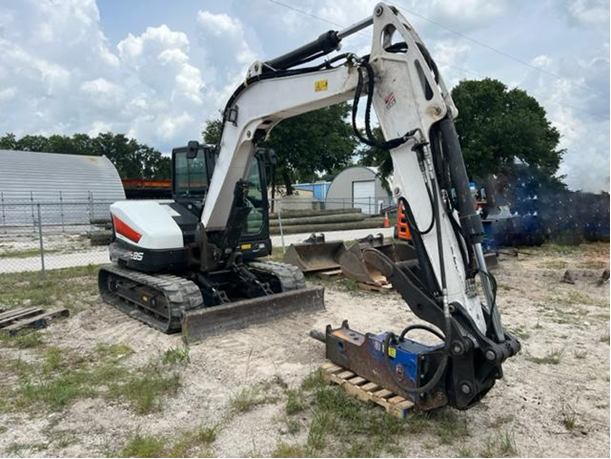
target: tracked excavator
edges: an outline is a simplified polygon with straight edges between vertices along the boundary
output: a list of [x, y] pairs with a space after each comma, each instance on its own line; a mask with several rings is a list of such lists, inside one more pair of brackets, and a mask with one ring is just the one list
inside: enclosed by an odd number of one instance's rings
[[[483, 232], [480, 217], [476, 215], [454, 121], [458, 113], [433, 58], [408, 20], [394, 7], [380, 2], [371, 16], [341, 31], [329, 31], [312, 42], [272, 60], [252, 63], [244, 81], [229, 99], [223, 113], [221, 141], [213, 148], [193, 142], [173, 152], [174, 203], [118, 202], [111, 206], [115, 237], [109, 249], [114, 264], [101, 269], [98, 280], [103, 299], [133, 316], [168, 333], [182, 328], [187, 335], [202, 336], [296, 310], [311, 311], [324, 307], [321, 288], [306, 286], [299, 269], [265, 260], [270, 251], [264, 164], [275, 156], [258, 148], [277, 124], [286, 118], [342, 102], [352, 101], [352, 122], [357, 136], [367, 145], [390, 150], [394, 168], [393, 195], [405, 210], [416, 258], [399, 262], [373, 247], [362, 251], [365, 261], [387, 278], [417, 317], [429, 324], [411, 324], [400, 332], [362, 333], [351, 329], [347, 322], [312, 335], [325, 343], [326, 355], [332, 362], [411, 401], [419, 408], [428, 409], [447, 404], [465, 410], [482, 398], [502, 375], [502, 363], [519, 351], [521, 343], [503, 329], [496, 301], [496, 282], [486, 267], [481, 245]], [[371, 27], [373, 40], [369, 54], [361, 57], [347, 51], [321, 59], [339, 49], [344, 38]], [[430, 334], [436, 344], [425, 344], [407, 337], [416, 330]], [[366, 100], [363, 107], [364, 130], [355, 127], [361, 96]], [[371, 125], [373, 107], [384, 138], [375, 138]]]

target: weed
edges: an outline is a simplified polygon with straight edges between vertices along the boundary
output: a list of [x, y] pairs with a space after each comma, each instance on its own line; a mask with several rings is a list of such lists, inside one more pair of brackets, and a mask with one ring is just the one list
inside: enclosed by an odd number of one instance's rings
[[609, 333], [608, 333], [604, 335], [598, 340], [601, 342], [609, 344], [611, 338]]
[[307, 449], [300, 445], [293, 445], [285, 443], [279, 443], [271, 454], [271, 458], [296, 458], [309, 457], [309, 454], [307, 453]]
[[474, 457], [474, 455], [472, 451], [468, 446], [464, 445], [463, 445], [458, 448], [458, 457], [465, 458], [470, 458]]
[[556, 365], [560, 363], [563, 357], [564, 351], [560, 350], [550, 350], [545, 356], [541, 357], [536, 357], [531, 355], [527, 355], [526, 358], [529, 361], [539, 364], [547, 364]]
[[509, 431], [504, 431], [493, 438], [489, 438], [484, 449], [481, 453], [481, 457], [489, 458], [498, 457], [514, 457], [518, 455], [518, 452], [513, 435]]
[[506, 415], [508, 416], [500, 416], [495, 419], [490, 425], [491, 427], [496, 428], [497, 428], [505, 424], [512, 422], [515, 418], [511, 415]]
[[464, 418], [458, 416], [454, 411], [443, 410], [433, 413], [430, 420], [433, 421], [433, 432], [439, 439], [442, 444], [451, 444], [457, 438], [463, 438], [469, 435], [469, 434], [466, 422]]
[[287, 433], [293, 435], [297, 433], [301, 430], [301, 423], [297, 420], [293, 418], [286, 418], [287, 429]]
[[110, 363], [115, 363], [119, 360], [128, 356], [134, 353], [133, 349], [130, 346], [120, 343], [108, 345], [106, 344], [98, 344], [95, 349], [95, 351], [98, 355], [100, 357]]
[[587, 354], [587, 352], [585, 351], [575, 351], [574, 353], [574, 357], [579, 360], [582, 360], [586, 358]]
[[14, 337], [10, 337], [6, 335], [4, 339], [8, 340], [9, 344], [20, 349], [26, 349], [35, 348], [40, 346], [44, 344], [44, 341], [41, 332], [37, 331], [30, 331], [32, 332], [21, 333]]
[[329, 384], [324, 380], [323, 373], [321, 369], [317, 369], [317, 370], [308, 375], [301, 383], [301, 388], [305, 391], [311, 391], [323, 388]]
[[565, 404], [562, 408], [562, 422], [566, 429], [570, 431], [574, 429], [576, 425], [577, 416], [574, 410], [569, 404]]
[[510, 330], [510, 333], [516, 337], [521, 340], [527, 340], [531, 336], [529, 332], [524, 328], [520, 326], [519, 326], [514, 329]]
[[325, 435], [332, 425], [334, 421], [332, 414], [328, 411], [322, 410], [317, 410], [314, 414], [310, 426], [310, 428], [307, 439], [307, 446], [313, 449], [321, 449], [324, 444]]
[[62, 359], [61, 350], [56, 347], [52, 347], [46, 350], [45, 357], [45, 361], [43, 366], [44, 372], [51, 372], [56, 371], [60, 369], [62, 365]]
[[137, 414], [146, 414], [154, 411], [158, 411], [161, 407], [161, 397], [167, 394], [175, 394], [180, 384], [180, 375], [176, 373], [168, 374], [164, 371], [159, 370], [155, 365], [150, 365], [137, 372], [131, 372], [127, 374], [124, 380], [113, 383], [109, 388], [109, 393], [110, 397], [116, 397], [127, 401]]
[[167, 443], [163, 439], [151, 436], [144, 436], [137, 433], [127, 440], [127, 442], [118, 454], [118, 457], [127, 458], [155, 458], [166, 457], [164, 445]]
[[278, 399], [261, 394], [262, 391], [260, 386], [252, 386], [250, 387], [244, 388], [230, 398], [229, 403], [230, 408], [232, 411], [237, 413], [250, 411], [257, 406], [272, 402]]
[[173, 365], [178, 365], [187, 366], [190, 362], [189, 350], [188, 346], [179, 346], [181, 347], [170, 348], [163, 354], [162, 359], [162, 364]]
[[11, 443], [5, 450], [5, 454], [9, 457], [13, 457], [19, 454], [23, 451], [42, 451], [48, 449], [48, 444], [44, 443]]
[[288, 390], [287, 392], [286, 413], [289, 415], [293, 415], [297, 413], [302, 412], [306, 407], [302, 392], [301, 391], [293, 390]]

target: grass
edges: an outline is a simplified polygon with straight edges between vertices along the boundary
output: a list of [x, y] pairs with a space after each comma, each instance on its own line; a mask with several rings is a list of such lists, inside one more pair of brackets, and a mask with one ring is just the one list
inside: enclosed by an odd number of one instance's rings
[[271, 458], [295, 458], [308, 457], [308, 452], [303, 446], [299, 445], [295, 445], [284, 443], [279, 443], [271, 454]]
[[431, 423], [433, 427], [433, 433], [438, 437], [440, 444], [452, 444], [456, 439], [468, 437], [469, 433], [466, 422], [464, 417], [458, 416], [455, 411], [447, 410], [439, 410], [431, 413]]
[[[40, 248], [38, 247], [36, 248], [5, 252], [0, 252], [0, 259], [5, 258], [27, 258], [36, 256], [40, 256]], [[60, 252], [62, 250], [56, 249], [49, 249], [45, 248], [45, 255], [48, 254]]]
[[564, 354], [564, 350], [550, 350], [545, 356], [541, 357], [536, 357], [528, 354], [525, 358], [529, 361], [538, 364], [543, 364], [558, 365], [561, 361]]
[[131, 435], [121, 450], [117, 453], [111, 454], [120, 457], [150, 458], [153, 457], [197, 457], [208, 456], [208, 451], [204, 448], [215, 442], [218, 431], [218, 426], [211, 427], [200, 427], [191, 431], [187, 430], [180, 433], [174, 438], [166, 438], [159, 436], [147, 435], [143, 435], [138, 432]]
[[98, 266], [90, 265], [89, 266], [52, 270], [47, 271], [44, 281], [38, 272], [0, 274], [0, 306], [9, 309], [26, 306], [38, 306], [43, 307], [52, 306], [59, 302], [65, 307], [69, 308], [73, 313], [83, 309], [83, 304], [97, 298], [97, 286], [96, 277]]
[[13, 337], [9, 336], [8, 334], [2, 333], [0, 335], [0, 342], [8, 347], [12, 347], [20, 349], [30, 349], [39, 347], [43, 345], [44, 341], [43, 336], [41, 332], [36, 330], [29, 331], [24, 331]]
[[277, 398], [265, 393], [265, 389], [270, 389], [268, 385], [263, 384], [244, 388], [232, 396], [229, 401], [230, 410], [234, 413], [242, 413], [250, 411], [256, 407], [265, 404], [275, 402]]
[[287, 415], [293, 415], [301, 412], [305, 410], [306, 406], [305, 400], [302, 392], [297, 390], [287, 390], [287, 398], [285, 410]]
[[123, 344], [98, 345], [93, 352], [81, 354], [57, 347], [36, 348], [33, 360], [5, 359], [0, 360], [0, 370], [5, 378], [0, 384], [0, 411], [62, 411], [77, 399], [97, 397], [104, 397], [110, 400], [126, 403], [136, 414], [146, 414], [160, 409], [164, 396], [175, 394], [180, 384], [180, 376], [158, 362], [153, 361], [141, 367], [130, 369], [123, 365], [123, 360], [134, 352], [131, 348]]
[[480, 456], [485, 458], [504, 457], [516, 457], [519, 453], [512, 433], [508, 431], [504, 431], [497, 434], [496, 436], [489, 438], [483, 450], [481, 451]]
[[562, 419], [562, 423], [567, 430], [572, 431], [576, 426], [577, 416], [575, 410], [568, 404], [564, 404], [561, 411]]
[[163, 354], [162, 359], [163, 364], [175, 365], [187, 366], [190, 362], [189, 350], [188, 346], [180, 346], [178, 347], [170, 348]]
[[575, 351], [574, 353], [574, 357], [578, 360], [582, 360], [586, 358], [587, 356], [587, 351]]

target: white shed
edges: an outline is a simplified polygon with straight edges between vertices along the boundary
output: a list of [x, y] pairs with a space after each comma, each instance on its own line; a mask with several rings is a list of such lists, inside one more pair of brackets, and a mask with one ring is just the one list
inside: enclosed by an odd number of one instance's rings
[[390, 205], [391, 198], [389, 194], [382, 185], [382, 180], [379, 175], [377, 168], [373, 167], [359, 166], [353, 166], [345, 169], [335, 176], [328, 189], [325, 206], [328, 209], [335, 209], [353, 207], [362, 209], [363, 213], [371, 214], [375, 214], [379, 213], [381, 208]]

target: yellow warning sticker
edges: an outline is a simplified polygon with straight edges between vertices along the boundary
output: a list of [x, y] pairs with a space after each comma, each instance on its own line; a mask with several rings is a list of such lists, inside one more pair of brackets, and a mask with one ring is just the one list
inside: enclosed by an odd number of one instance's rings
[[396, 356], [396, 349], [391, 347], [389, 347], [388, 350], [388, 355], [393, 358], [397, 357]]
[[315, 92], [327, 91], [328, 87], [328, 80], [326, 79], [322, 80], [319, 80], [315, 81]]
[[246, 250], [251, 249], [252, 245], [250, 244], [243, 244], [239, 247], [241, 247], [241, 249]]
[[144, 295], [141, 296], [143, 297], [141, 297], [144, 302], [148, 302], [148, 296]]

